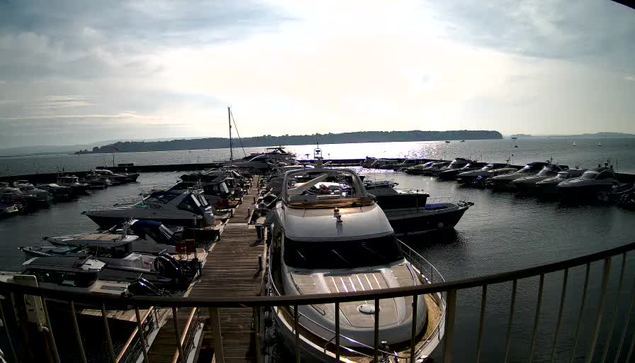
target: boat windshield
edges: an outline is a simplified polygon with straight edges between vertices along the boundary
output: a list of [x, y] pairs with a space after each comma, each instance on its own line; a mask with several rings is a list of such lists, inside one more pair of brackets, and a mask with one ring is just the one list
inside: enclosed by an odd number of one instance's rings
[[372, 199], [368, 197], [364, 188], [358, 176], [351, 171], [346, 170], [324, 169], [309, 169], [289, 172], [285, 176], [286, 185], [284, 200], [292, 207], [315, 208], [350, 205], [364, 205], [372, 203]]
[[387, 236], [364, 240], [352, 241], [324, 242], [297, 242], [287, 238], [284, 242], [284, 258], [285, 264], [291, 267], [302, 269], [345, 269], [386, 265], [404, 259], [397, 238], [393, 235]]
[[595, 180], [599, 174], [597, 171], [590, 170], [585, 172], [584, 172], [580, 179], [587, 180]]
[[201, 209], [201, 204], [199, 200], [192, 194], [191, 193], [188, 197], [184, 198], [182, 202], [176, 207], [179, 209], [188, 211], [199, 214]]
[[552, 169], [549, 167], [543, 167], [539, 173], [536, 175], [539, 177], [544, 177], [552, 175], [553, 173]]

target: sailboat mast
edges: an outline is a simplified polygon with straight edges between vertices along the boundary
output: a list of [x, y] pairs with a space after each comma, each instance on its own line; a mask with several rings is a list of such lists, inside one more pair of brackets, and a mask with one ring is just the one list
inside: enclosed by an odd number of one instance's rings
[[231, 115], [231, 110], [229, 106], [228, 108], [228, 115], [229, 133], [229, 139], [230, 157], [230, 162], [234, 161], [233, 160], [233, 156], [232, 139], [232, 134]]

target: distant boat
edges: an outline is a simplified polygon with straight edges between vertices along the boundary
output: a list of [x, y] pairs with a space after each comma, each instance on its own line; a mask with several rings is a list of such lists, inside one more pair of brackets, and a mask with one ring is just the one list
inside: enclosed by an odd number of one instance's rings
[[516, 140], [518, 138], [516, 136], [512, 136], [511, 138], [512, 140]]
[[597, 146], [600, 147], [602, 146], [601, 142], [598, 142]]
[[575, 141], [573, 143], [574, 148], [575, 147], [577, 146], [577, 145]]
[[461, 140], [460, 142], [465, 142], [465, 140]]
[[448, 144], [451, 142], [448, 140], [446, 140], [445, 143]]

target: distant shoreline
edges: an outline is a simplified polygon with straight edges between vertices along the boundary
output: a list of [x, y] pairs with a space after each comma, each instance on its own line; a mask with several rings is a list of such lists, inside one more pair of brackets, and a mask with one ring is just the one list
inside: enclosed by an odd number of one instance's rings
[[[485, 130], [430, 131], [429, 131], [408, 131], [377, 132], [373, 131], [332, 134], [296, 135], [273, 136], [269, 135], [245, 138], [234, 140], [234, 147], [267, 147], [283, 145], [308, 145], [318, 143], [329, 144], [387, 142], [437, 141], [452, 140], [481, 140], [504, 139], [499, 131]], [[203, 138], [196, 139], [144, 142], [119, 142], [87, 150], [78, 151], [77, 154], [83, 154], [161, 151], [210, 149], [229, 148], [229, 138]]]

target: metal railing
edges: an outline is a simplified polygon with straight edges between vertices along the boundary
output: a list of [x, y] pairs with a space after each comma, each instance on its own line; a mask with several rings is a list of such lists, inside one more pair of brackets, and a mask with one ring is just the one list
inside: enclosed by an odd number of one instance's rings
[[[573, 283], [569, 272], [576, 267], [585, 267], [584, 281], [577, 318], [575, 336], [568, 353], [572, 361], [579, 358], [579, 353], [584, 349], [585, 361], [607, 361], [624, 362], [632, 362], [635, 340], [633, 330], [628, 330], [635, 303], [635, 281], [631, 281], [633, 264], [628, 265], [629, 253], [635, 249], [635, 242], [626, 245], [591, 254], [562, 261], [503, 273], [454, 281], [439, 282], [442, 275], [434, 268], [430, 269], [429, 277], [432, 283], [407, 287], [328, 294], [317, 294], [293, 296], [255, 296], [235, 298], [199, 298], [124, 296], [106, 296], [5, 283], [0, 283], [0, 293], [4, 298], [4, 304], [0, 304], [0, 316], [3, 320], [10, 349], [6, 357], [9, 362], [21, 361], [16, 345], [28, 349], [41, 349], [41, 346], [29, 346], [7, 322], [7, 317], [18, 316], [15, 306], [21, 295], [37, 296], [42, 298], [45, 313], [48, 319], [47, 303], [52, 300], [69, 302], [73, 307], [78, 304], [101, 307], [104, 332], [111, 363], [117, 359], [105, 309], [135, 309], [141, 340], [145, 339], [139, 308], [159, 307], [178, 308], [209, 308], [215, 339], [220, 344], [216, 348], [216, 362], [224, 362], [222, 335], [222, 325], [217, 315], [223, 308], [251, 307], [256, 309], [292, 306], [295, 340], [291, 339], [297, 362], [301, 360], [304, 354], [298, 321], [298, 306], [306, 305], [335, 304], [337, 308], [342, 303], [365, 300], [375, 302], [375, 338], [371, 353], [364, 352], [376, 361], [394, 356], [382, 348], [378, 339], [379, 325], [379, 304], [381, 300], [402, 297], [412, 297], [414, 302], [418, 296], [437, 293], [445, 294], [446, 305], [445, 314], [444, 344], [440, 353], [444, 362], [452, 362], [453, 358], [457, 316], [457, 296], [459, 292], [475, 288], [481, 289], [481, 302], [476, 341], [476, 355], [470, 360], [480, 362], [485, 341], [484, 328], [489, 291], [492, 285], [511, 283], [511, 295], [505, 339], [495, 339], [504, 352], [504, 362], [511, 360], [513, 325], [522, 300], [518, 295], [519, 280], [535, 277], [539, 278], [537, 294], [533, 308], [524, 307], [535, 314], [530, 334], [531, 342], [527, 360], [531, 362], [537, 356], [538, 334], [544, 302], [545, 282], [547, 275], [556, 272], [563, 273], [555, 330], [549, 332], [553, 334], [550, 361], [554, 361], [563, 329], [563, 313], [568, 296], [567, 292]], [[593, 316], [588, 314], [589, 293], [594, 293], [594, 285], [589, 282], [594, 262], [600, 262], [603, 267], [598, 292], [599, 300]], [[64, 333], [57, 330], [53, 331], [50, 325], [41, 329], [53, 357], [52, 361], [61, 362], [56, 345], [56, 334]], [[607, 297], [612, 266], [620, 263], [616, 302], [611, 307]], [[336, 309], [335, 350], [339, 359], [342, 338], [339, 325], [339, 309]], [[91, 332], [80, 331], [76, 322], [74, 326], [78, 353], [85, 349], [82, 337]], [[186, 342], [178, 332], [178, 325], [174, 344], [179, 350], [179, 360], [184, 362], [183, 349]], [[586, 330], [582, 329], [583, 318], [592, 319], [593, 323], [589, 333], [593, 337], [588, 341], [580, 337]], [[620, 308], [619, 297], [629, 292], [627, 308]], [[147, 347], [143, 344], [143, 360], [148, 362]], [[256, 354], [260, 362], [262, 357], [260, 348]], [[412, 252], [404, 247], [405, 254]], [[193, 316], [190, 325], [195, 323]]]

